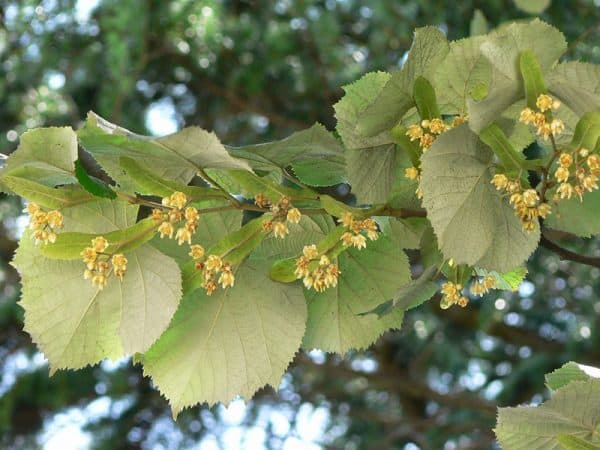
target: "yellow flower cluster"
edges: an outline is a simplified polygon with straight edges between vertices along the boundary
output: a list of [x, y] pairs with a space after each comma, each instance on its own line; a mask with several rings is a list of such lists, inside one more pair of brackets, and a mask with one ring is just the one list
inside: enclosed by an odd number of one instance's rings
[[550, 214], [551, 208], [549, 204], [542, 202], [536, 190], [534, 189], [523, 189], [520, 180], [510, 180], [505, 174], [495, 174], [491, 181], [497, 190], [504, 191], [510, 195], [509, 202], [513, 207], [517, 216], [521, 221], [524, 230], [530, 232], [536, 230], [538, 226], [538, 217], [545, 218]]
[[470, 288], [470, 292], [472, 295], [476, 295], [481, 297], [485, 294], [491, 289], [496, 288], [496, 280], [491, 275], [487, 275], [481, 279], [482, 280], [477, 279], [471, 284]]
[[86, 268], [84, 272], [84, 279], [91, 279], [93, 286], [98, 287], [101, 291], [108, 282], [109, 277], [112, 271], [118, 279], [122, 282], [127, 269], [128, 260], [124, 255], [119, 253], [112, 256], [104, 253], [110, 243], [101, 235], [91, 240], [91, 246], [84, 249], [80, 254], [84, 263], [86, 264]]
[[[157, 208], [152, 210], [152, 217], [159, 225], [158, 230], [161, 238], [167, 236], [172, 239], [174, 234], [179, 246], [186, 242], [191, 245], [192, 235], [196, 232], [200, 215], [199, 211], [195, 207], [187, 206], [188, 202], [187, 196], [181, 192], [175, 192], [170, 196], [162, 199], [162, 204], [166, 209], [161, 209]], [[186, 222], [175, 231], [175, 225], [184, 220]]]
[[207, 256], [204, 260], [205, 253], [205, 249], [199, 244], [190, 245], [190, 250], [189, 254], [196, 262], [196, 269], [202, 271], [202, 282], [201, 287], [206, 290], [209, 296], [217, 289], [220, 284], [223, 289], [234, 286], [235, 280], [231, 264], [222, 260], [220, 256], [212, 254]]
[[537, 127], [536, 134], [540, 135], [547, 139], [551, 136], [556, 136], [563, 132], [565, 128], [564, 123], [559, 119], [554, 119], [550, 120], [549, 114], [560, 107], [560, 101], [554, 99], [550, 96], [546, 94], [540, 94], [536, 101], [536, 110], [527, 107], [521, 111], [519, 119], [522, 123], [529, 125], [532, 124]]
[[589, 150], [582, 148], [577, 151], [572, 153], [560, 153], [558, 160], [558, 166], [554, 172], [554, 176], [559, 184], [554, 196], [554, 200], [565, 199], [570, 199], [575, 193], [582, 202], [583, 195], [586, 191], [591, 192], [599, 188], [598, 183], [600, 175], [600, 155], [596, 154], [590, 154]]
[[42, 210], [40, 206], [35, 203], [29, 203], [23, 211], [28, 213], [30, 217], [30, 224], [29, 226], [32, 231], [32, 237], [35, 241], [36, 244], [42, 243], [46, 244], [55, 242], [57, 237], [56, 231], [62, 229], [64, 225], [64, 221], [63, 216], [60, 211], [54, 210], [46, 212]]
[[462, 294], [462, 285], [448, 281], [443, 284], [441, 290], [442, 294], [442, 298], [439, 306], [443, 309], [448, 309], [451, 305], [457, 304], [462, 307], [465, 307], [468, 303], [468, 298]]
[[369, 240], [377, 240], [379, 236], [377, 225], [373, 219], [369, 218], [362, 220], [355, 220], [350, 212], [344, 212], [337, 221], [350, 231], [348, 231], [343, 233], [340, 239], [345, 247], [352, 246], [358, 249], [366, 248], [367, 243], [367, 239], [361, 232], [365, 231]]
[[292, 206], [290, 197], [286, 196], [282, 196], [280, 200], [276, 204], [272, 204], [263, 194], [257, 194], [255, 197], [255, 204], [262, 208], [268, 208], [273, 215], [272, 219], [263, 223], [263, 230], [268, 232], [272, 231], [275, 236], [284, 239], [289, 232], [287, 222], [296, 224], [300, 222], [301, 218], [301, 213], [299, 209]]
[[[426, 152], [440, 134], [457, 126], [467, 120], [467, 116], [455, 116], [451, 124], [446, 124], [442, 119], [438, 118], [430, 120], [423, 120], [418, 124], [411, 125], [407, 128], [406, 135], [413, 141], [418, 140], [422, 151]], [[419, 168], [413, 166], [405, 169], [405, 177], [414, 181], [420, 182], [421, 176], [421, 172]], [[419, 186], [416, 191], [417, 198], [422, 198], [423, 194]]]
[[304, 286], [308, 289], [312, 288], [318, 292], [322, 292], [327, 288], [337, 286], [338, 278], [341, 272], [337, 264], [332, 264], [328, 256], [324, 254], [320, 256], [315, 244], [303, 247], [303, 255], [296, 259], [296, 265], [295, 274], [298, 279], [303, 279]]

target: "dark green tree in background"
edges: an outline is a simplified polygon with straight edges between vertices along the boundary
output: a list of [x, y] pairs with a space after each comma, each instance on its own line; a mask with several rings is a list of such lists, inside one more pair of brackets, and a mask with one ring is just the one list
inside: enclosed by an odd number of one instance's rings
[[[332, 105], [343, 95], [341, 87], [369, 71], [399, 69], [417, 26], [438, 25], [452, 40], [485, 31], [507, 21], [532, 18], [509, 0], [442, 2], [430, 0], [396, 1], [217, 1], [101, 0], [97, 2], [65, 0], [37, 1], [0, 1], [0, 148], [7, 152], [16, 147], [20, 133], [33, 126], [78, 125], [89, 109], [139, 133], [166, 133], [190, 124], [216, 131], [224, 143], [239, 145], [281, 138], [318, 121], [333, 131], [335, 122]], [[351, 353], [342, 358], [316, 352], [298, 355], [278, 393], [264, 389], [249, 403], [244, 417], [236, 422], [245, 438], [259, 430], [264, 447], [275, 449], [304, 438], [307, 419], [322, 428], [315, 438], [315, 448], [350, 449], [493, 449], [496, 407], [543, 401], [547, 395], [541, 375], [571, 360], [600, 367], [600, 268], [558, 259], [556, 254], [541, 249], [530, 262], [528, 279], [516, 293], [473, 300], [466, 309], [441, 310], [434, 301], [408, 313], [401, 331], [386, 334], [369, 351]], [[19, 293], [18, 275], [8, 264], [16, 247], [22, 206], [17, 198], [2, 197], [0, 208], [0, 448], [41, 448], [50, 430], [79, 410], [77, 425], [91, 432], [91, 448], [187, 448], [202, 440], [227, 449], [228, 417], [223, 408], [196, 407], [181, 414], [176, 424], [171, 422], [169, 407], [135, 365], [105, 364], [75, 372], [59, 372], [49, 379], [47, 366], [22, 329], [22, 312], [16, 303]], [[600, 10], [593, 0], [554, 0], [540, 17], [561, 30], [570, 43], [567, 57], [600, 63]], [[575, 239], [559, 234], [552, 237], [579, 254], [600, 255], [599, 240]], [[338, 197], [349, 196], [346, 185], [331, 190]]]

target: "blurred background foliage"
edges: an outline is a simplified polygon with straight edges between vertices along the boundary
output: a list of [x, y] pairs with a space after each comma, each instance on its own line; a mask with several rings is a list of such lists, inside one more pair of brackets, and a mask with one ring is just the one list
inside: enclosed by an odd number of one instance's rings
[[[562, 261], [542, 248], [530, 262], [528, 279], [516, 294], [504, 293], [472, 301], [468, 308], [442, 311], [434, 301], [408, 313], [402, 331], [386, 334], [370, 351], [339, 357], [316, 352], [298, 355], [277, 394], [266, 388], [247, 405], [237, 400], [228, 407], [197, 407], [183, 413], [177, 423], [172, 422], [168, 405], [129, 361], [109, 362], [77, 372], [60, 372], [48, 379], [48, 366], [22, 329], [22, 312], [18, 306], [18, 276], [9, 265], [23, 221], [19, 199], [2, 197], [0, 201], [0, 448], [198, 449], [494, 449], [493, 428], [496, 405], [537, 404], [547, 397], [542, 375], [569, 360], [600, 366], [600, 270]], [[0, 149], [7, 154], [16, 147], [20, 133], [33, 126], [79, 125], [89, 109], [139, 133], [164, 134], [192, 124], [216, 131], [225, 143], [234, 145], [278, 139], [318, 121], [334, 129], [333, 105], [342, 95], [341, 86], [369, 71], [398, 69], [411, 43], [414, 27], [436, 24], [454, 40], [505, 22], [533, 17], [508, 0], [464, 1], [415, 0], [407, 1], [373, 0], [188, 1], [136, 0], [0, 0]], [[571, 45], [565, 58], [600, 63], [600, 5], [594, 0], [554, 0], [540, 16], [563, 31]], [[591, 255], [600, 253], [599, 239], [562, 242], [570, 248]], [[520, 1], [524, 5], [551, 3]]]

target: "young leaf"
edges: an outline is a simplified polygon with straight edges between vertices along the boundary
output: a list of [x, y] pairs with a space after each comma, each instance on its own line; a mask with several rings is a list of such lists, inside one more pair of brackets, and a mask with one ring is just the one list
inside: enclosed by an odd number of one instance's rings
[[160, 335], [166, 328], [177, 307], [181, 293], [181, 277], [179, 269], [173, 260], [147, 245], [126, 254], [128, 259], [127, 272], [122, 283], [113, 275], [103, 290], [93, 287], [90, 281], [83, 279], [84, 264], [80, 261], [65, 261], [46, 259], [34, 245], [27, 234], [22, 239], [13, 264], [22, 276], [22, 294], [20, 304], [25, 309], [25, 329], [49, 360], [52, 373], [58, 369], [77, 368], [96, 363], [105, 358], [117, 359], [126, 354], [145, 351]]
[[168, 329], [150, 349], [138, 358], [143, 364], [145, 374], [151, 377], [154, 383], [170, 402], [175, 417], [185, 407], [205, 402], [210, 405], [220, 402], [227, 403], [237, 395], [249, 399], [258, 389], [267, 384], [278, 387], [282, 375], [298, 350], [305, 329], [306, 315], [306, 304], [299, 286], [273, 282], [267, 278], [269, 261], [252, 259], [244, 263], [235, 274], [235, 286], [226, 290], [219, 289], [211, 296], [206, 296], [203, 290], [198, 290], [185, 296]]
[[508, 203], [501, 197], [490, 183], [491, 179], [490, 167], [492, 162], [492, 153], [465, 124], [464, 124], [441, 135], [422, 157], [422, 175], [421, 188], [424, 195], [423, 204], [437, 236], [440, 247], [446, 259], [453, 258], [456, 263], [479, 267], [500, 272], [506, 272], [523, 263], [536, 248], [539, 238], [539, 230], [529, 233], [523, 231], [521, 223]]
[[44, 185], [52, 187], [63, 184], [75, 183], [73, 162], [77, 157], [77, 138], [71, 127], [50, 127], [29, 130], [21, 135], [19, 145], [16, 151], [11, 154], [0, 174], [5, 175], [15, 175], [14, 171], [18, 170], [20, 176]]
[[195, 186], [189, 186], [161, 178], [144, 167], [135, 160], [127, 157], [120, 158], [120, 164], [127, 174], [133, 180], [135, 187], [135, 191], [144, 195], [153, 195], [166, 197], [177, 191], [182, 192], [192, 201], [195, 202], [202, 200], [214, 198], [224, 198], [223, 194], [214, 189]]
[[[130, 227], [104, 234], [103, 235], [110, 245], [107, 248], [106, 252], [110, 254], [128, 252], [139, 247], [151, 239], [154, 235], [158, 225], [151, 219], [145, 219]], [[76, 260], [81, 259], [80, 254], [84, 248], [89, 247], [91, 242], [99, 234], [95, 233], [64, 232], [57, 234], [56, 243], [40, 246], [41, 253], [47, 258], [63, 260]]]
[[549, 91], [558, 98], [578, 115], [580, 116], [588, 112], [600, 110], [600, 66], [596, 64], [592, 64], [579, 62], [566, 62], [560, 64], [546, 77]]
[[488, 24], [484, 14], [480, 11], [482, 10], [476, 9], [470, 22], [470, 36], [472, 37], [481, 35], [485, 35], [488, 31]]
[[448, 43], [443, 32], [437, 28], [429, 26], [416, 29], [414, 39], [407, 60], [401, 70], [393, 74], [376, 98], [370, 96], [365, 98], [371, 99], [360, 113], [358, 119], [358, 131], [365, 136], [374, 136], [386, 130], [391, 129], [414, 104], [413, 95], [413, 86], [416, 79], [420, 76], [433, 79], [435, 74], [448, 51]]
[[328, 186], [337, 184], [345, 181], [345, 167], [343, 149], [337, 139], [320, 124], [315, 124], [309, 129], [294, 133], [288, 137], [278, 141], [238, 148], [228, 147], [229, 153], [236, 157], [246, 159], [253, 168], [267, 170], [274, 166], [284, 170], [290, 165], [295, 175], [303, 182], [311, 186]]
[[600, 423], [600, 379], [593, 379], [588, 381], [574, 381], [559, 389], [554, 392], [551, 399], [537, 407], [499, 408], [497, 426], [495, 430], [496, 435], [503, 450], [529, 450], [533, 448], [561, 448], [557, 437], [567, 435], [574, 436], [582, 439], [589, 444], [598, 445], [600, 441], [597, 434], [598, 427]]
[[570, 361], [554, 371], [545, 375], [547, 387], [552, 390], [556, 390], [561, 388], [574, 381], [587, 381], [594, 378], [600, 378], [600, 370], [596, 368], [576, 363], [577, 362]]
[[109, 186], [98, 180], [91, 178], [79, 160], [75, 160], [75, 175], [80, 185], [88, 192], [97, 197], [112, 199], [116, 198], [116, 194]]
[[431, 84], [426, 78], [420, 76], [414, 81], [413, 92], [413, 96], [421, 119], [431, 120], [431, 119], [441, 117], [437, 103], [435, 90]]
[[13, 192], [31, 202], [37, 203], [43, 207], [53, 209], [58, 209], [96, 200], [94, 196], [82, 189], [77, 185], [71, 185], [55, 188], [51, 187], [23, 178], [10, 175], [6, 175], [0, 178], [3, 183]]

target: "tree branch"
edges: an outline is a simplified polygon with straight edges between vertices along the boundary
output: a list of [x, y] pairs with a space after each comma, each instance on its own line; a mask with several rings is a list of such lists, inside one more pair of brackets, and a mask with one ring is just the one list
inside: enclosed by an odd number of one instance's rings
[[579, 254], [571, 251], [559, 245], [542, 235], [540, 243], [541, 246], [553, 252], [558, 255], [561, 260], [567, 260], [590, 266], [600, 268], [600, 257], [593, 257]]

